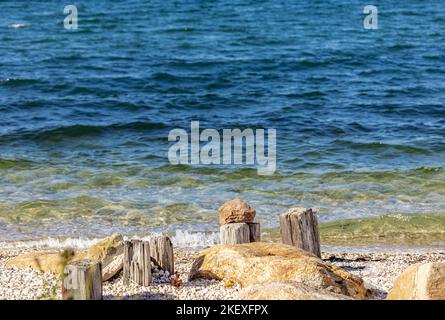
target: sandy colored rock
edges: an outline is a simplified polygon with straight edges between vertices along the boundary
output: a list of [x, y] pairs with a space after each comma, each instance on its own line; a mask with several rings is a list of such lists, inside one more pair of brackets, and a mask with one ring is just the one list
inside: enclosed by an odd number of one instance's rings
[[68, 263], [85, 259], [102, 262], [102, 277], [103, 281], [107, 281], [121, 271], [123, 267], [123, 237], [120, 235], [114, 235], [104, 239], [91, 247], [86, 251], [75, 252], [70, 249], [62, 251], [38, 251], [23, 254], [9, 260], [6, 264], [7, 268], [13, 266], [20, 268], [31, 268], [37, 271], [44, 272], [52, 272], [59, 275], [63, 273], [64, 266]]
[[436, 263], [432, 263], [416, 264], [409, 267], [394, 281], [394, 287], [389, 293], [387, 299], [390, 300], [445, 300], [445, 263], [441, 262]]
[[326, 289], [331, 292], [346, 295], [358, 299], [364, 299], [368, 293], [364, 285], [363, 280], [329, 263], [325, 262], [313, 255], [300, 249], [288, 245], [272, 243], [256, 242], [252, 243], [233, 245], [221, 245], [210, 248], [202, 252], [194, 262], [188, 279], [214, 279], [237, 283], [244, 287], [251, 285], [274, 282], [293, 281], [318, 289]]
[[250, 286], [241, 290], [238, 297], [239, 300], [351, 300], [352, 298], [340, 294], [336, 294], [324, 289], [315, 289], [296, 282], [275, 282]]
[[256, 213], [255, 209], [254, 209], [246, 203], [240, 199], [234, 199], [224, 203], [219, 209], [220, 217], [220, 224], [222, 225], [230, 223], [239, 223], [246, 222], [244, 223], [253, 222], [255, 217]]
[[18, 268], [31, 268], [37, 271], [42, 272], [51, 272], [57, 274], [62, 274], [65, 264], [72, 259], [74, 255], [73, 251], [66, 250], [65, 252], [59, 251], [39, 251], [26, 253], [15, 257], [11, 259], [6, 262], [5, 266], [9, 268], [14, 266]]

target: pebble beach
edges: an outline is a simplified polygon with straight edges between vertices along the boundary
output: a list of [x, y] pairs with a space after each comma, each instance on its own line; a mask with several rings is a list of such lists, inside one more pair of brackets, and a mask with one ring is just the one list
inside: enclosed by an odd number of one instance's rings
[[[188, 275], [192, 264], [199, 251], [194, 249], [175, 250], [175, 268], [179, 275], [182, 284], [176, 286], [170, 283], [172, 276], [153, 268], [153, 284], [147, 288], [135, 285], [123, 287], [122, 274], [103, 284], [103, 297], [108, 300], [119, 299], [166, 300], [231, 300], [236, 299], [240, 289], [239, 285], [234, 285], [215, 280], [201, 280], [187, 281]], [[322, 252], [322, 259], [340, 267], [351, 273], [360, 277], [370, 286], [375, 289], [377, 299], [385, 299], [388, 292], [392, 287], [394, 279], [398, 276], [409, 266], [416, 263], [439, 262], [445, 262], [445, 253], [437, 252], [423, 252], [419, 253], [411, 252], [365, 252], [355, 253], [341, 252], [341, 248], [337, 248], [331, 252]], [[30, 300], [61, 299], [60, 280], [54, 275], [50, 273], [40, 273], [32, 269], [5, 268], [6, 260], [33, 249], [0, 249], [0, 300]]]

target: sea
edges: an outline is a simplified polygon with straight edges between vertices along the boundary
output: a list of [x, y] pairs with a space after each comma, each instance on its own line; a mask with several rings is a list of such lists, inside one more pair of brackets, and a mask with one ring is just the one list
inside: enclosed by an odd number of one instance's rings
[[[10, 241], [49, 238], [95, 238], [118, 232], [128, 235], [162, 232], [210, 233], [218, 231], [218, 208], [227, 200], [241, 198], [257, 210], [256, 218], [264, 229], [278, 227], [278, 216], [294, 205], [318, 209], [320, 222], [403, 213], [417, 214], [445, 212], [445, 7], [442, 1], [395, 0], [391, 1], [335, 0], [268, 0], [76, 1], [77, 29], [66, 28], [65, 2], [57, 1], [17, 1], [1, 0], [0, 10], [0, 241]], [[191, 121], [199, 121], [200, 129], [276, 129], [276, 171], [271, 175], [260, 175], [253, 165], [171, 164], [167, 155], [173, 143], [167, 139], [170, 131], [176, 128], [190, 131]], [[366, 29], [364, 8], [371, 3], [377, 8], [378, 29]]]

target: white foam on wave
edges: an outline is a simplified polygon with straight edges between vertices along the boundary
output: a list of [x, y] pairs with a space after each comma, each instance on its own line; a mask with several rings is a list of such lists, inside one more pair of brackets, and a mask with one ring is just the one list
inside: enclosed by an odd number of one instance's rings
[[208, 233], [198, 232], [194, 232], [192, 233], [187, 231], [177, 230], [175, 235], [172, 239], [174, 245], [178, 247], [197, 248], [209, 247], [219, 243], [219, 236], [217, 232]]
[[[171, 237], [172, 242], [174, 247], [181, 248], [185, 248], [198, 249], [213, 246], [219, 242], [219, 238], [216, 232], [209, 233], [199, 232], [193, 232], [180, 230], [176, 230], [175, 235]], [[125, 240], [131, 240], [135, 239], [142, 240], [150, 240], [150, 238], [155, 236], [162, 235], [159, 233], [153, 233], [148, 236], [144, 237], [140, 237], [136, 236], [132, 237], [124, 237]]]
[[[101, 240], [97, 238], [92, 239], [84, 238], [75, 238], [59, 239], [50, 237], [45, 239], [24, 241], [0, 241], [0, 249], [36, 249], [40, 250], [45, 249], [56, 249], [71, 248], [80, 250], [85, 249]], [[171, 237], [172, 242], [175, 248], [183, 248], [198, 249], [212, 246], [218, 243], [218, 234], [216, 233], [192, 232], [179, 230], [175, 230], [175, 235]], [[125, 240], [133, 239], [148, 240], [154, 236], [160, 235], [160, 233], [152, 233], [144, 237], [136, 236], [124, 236]]]
[[21, 23], [12, 23], [14, 24], [10, 24], [9, 23], [8, 28], [13, 29], [23, 28], [31, 26], [29, 25], [31, 24]]
[[0, 248], [5, 249], [56, 249], [69, 248], [84, 249], [100, 241], [100, 239], [89, 239], [75, 238], [59, 239], [50, 237], [45, 239], [25, 241], [6, 241], [0, 242]]

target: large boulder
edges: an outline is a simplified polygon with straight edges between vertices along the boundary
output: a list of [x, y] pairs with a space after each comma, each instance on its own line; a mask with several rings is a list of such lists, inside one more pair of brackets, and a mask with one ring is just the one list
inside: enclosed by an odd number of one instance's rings
[[395, 280], [393, 288], [388, 295], [387, 300], [445, 300], [445, 262], [441, 263], [437, 262], [435, 263], [416, 264], [409, 267]]
[[244, 223], [253, 222], [257, 211], [240, 199], [234, 199], [224, 203], [219, 209], [220, 215], [220, 224], [222, 225], [230, 223]]
[[202, 252], [193, 263], [189, 276], [190, 280], [202, 278], [223, 280], [229, 282], [237, 283], [244, 287], [251, 285], [274, 282], [293, 281], [317, 289], [325, 289], [333, 293], [342, 294], [358, 299], [364, 299], [368, 291], [364, 285], [363, 280], [329, 263], [323, 261], [310, 253], [288, 245], [273, 243], [255, 242], [251, 243], [232, 245], [221, 245], [210, 248]]
[[274, 282], [250, 286], [241, 290], [238, 296], [238, 300], [351, 300], [352, 298], [340, 294], [336, 294], [324, 289], [316, 289], [309, 287], [297, 282], [288, 281], [286, 282]]

